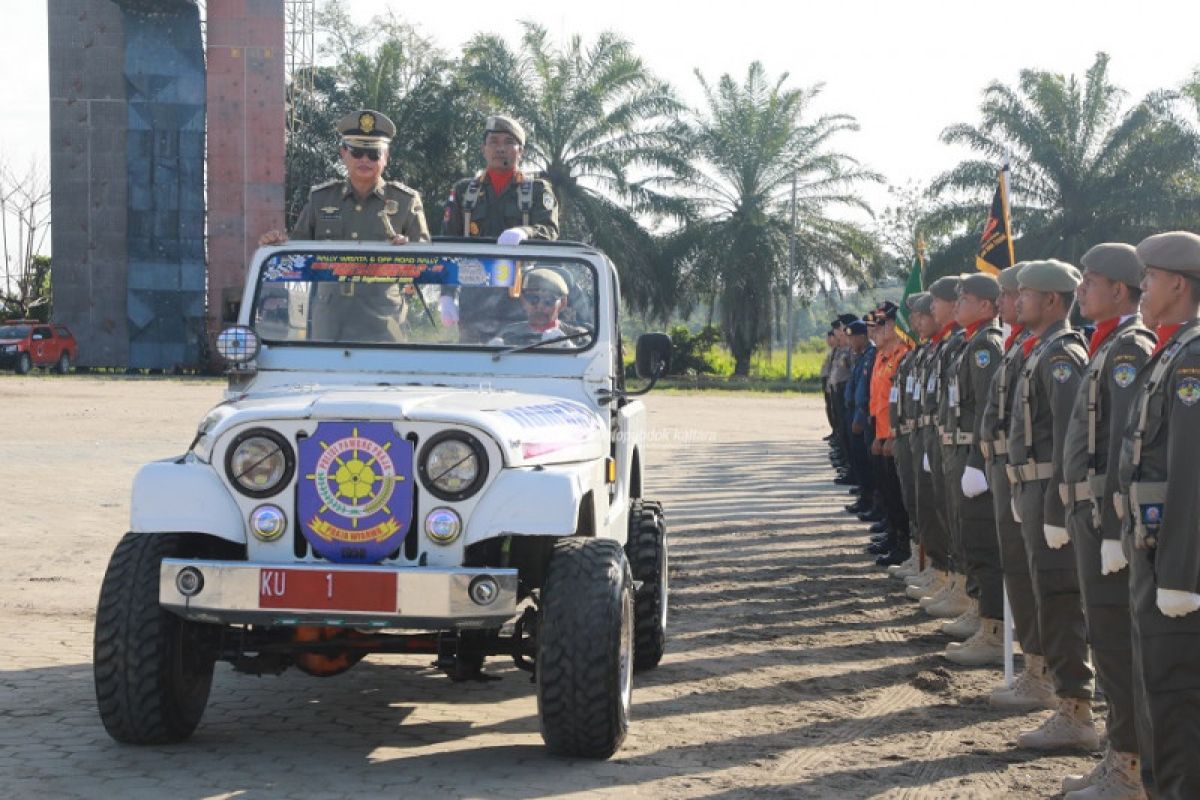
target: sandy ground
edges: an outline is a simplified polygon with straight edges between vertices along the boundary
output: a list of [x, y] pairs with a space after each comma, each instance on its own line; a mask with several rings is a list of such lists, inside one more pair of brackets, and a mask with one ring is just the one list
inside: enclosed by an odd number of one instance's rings
[[0, 797], [242, 797], [476, 797], [939, 798], [1055, 796], [1061, 775], [1090, 767], [1090, 758], [1025, 754], [1012, 748], [1016, 734], [1040, 718], [992, 712], [983, 698], [999, 672], [958, 668], [937, 658], [946, 640], [861, 553], [866, 531], [840, 511], [846, 495], [831, 484], [822, 442], [823, 415], [817, 398], [715, 394], [661, 394], [648, 397], [652, 430], [648, 495], [665, 501], [672, 538], [672, 634], [663, 665], [635, 681], [633, 730], [616, 758], [600, 763], [551, 759], [542, 751], [529, 677], [499, 658], [487, 668], [502, 681], [457, 686], [428, 666], [429, 657], [373, 657], [342, 677], [320, 680], [292, 671], [274, 679], [239, 675], [220, 665], [206, 717], [193, 739], [179, 747], [119, 747], [106, 736], [95, 713], [90, 662], [93, 609], [108, 555], [126, 527], [131, 479], [139, 464], [183, 451], [204, 411], [219, 398], [222, 383], [212, 381], [0, 376], [0, 491], [5, 501], [0, 540]]

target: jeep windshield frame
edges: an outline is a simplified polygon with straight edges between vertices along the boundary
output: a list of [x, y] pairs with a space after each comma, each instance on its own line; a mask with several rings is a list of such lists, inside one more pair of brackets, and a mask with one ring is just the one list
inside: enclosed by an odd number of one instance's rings
[[[272, 348], [322, 348], [492, 353], [516, 352], [543, 355], [571, 355], [592, 350], [601, 338], [602, 310], [601, 277], [596, 265], [581, 255], [564, 252], [531, 252], [526, 256], [481, 253], [479, 247], [456, 248], [452, 242], [395, 246], [308, 241], [288, 243], [257, 259], [251, 306], [245, 318], [264, 344]], [[450, 327], [443, 324], [440, 303], [448, 293], [454, 298], [455, 310], [461, 312], [463, 300], [486, 301], [502, 310], [457, 323], [458, 335], [478, 337], [468, 341], [449, 341]], [[531, 317], [546, 305], [547, 282], [552, 296], [563, 283], [568, 290], [553, 326], [541, 333]], [[337, 303], [344, 303], [352, 313], [330, 313]], [[566, 336], [565, 343], [547, 342], [547, 346], [523, 347]], [[540, 298], [527, 306], [522, 299], [540, 294]], [[303, 297], [298, 304], [292, 290]], [[376, 313], [382, 303], [387, 312]]]

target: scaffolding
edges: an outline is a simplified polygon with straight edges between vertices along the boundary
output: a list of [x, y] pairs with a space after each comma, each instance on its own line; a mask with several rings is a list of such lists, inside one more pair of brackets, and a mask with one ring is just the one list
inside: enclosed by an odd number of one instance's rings
[[293, 133], [305, 124], [304, 114], [308, 104], [302, 100], [311, 95], [313, 88], [313, 78], [316, 50], [315, 0], [284, 0], [285, 16], [285, 77], [287, 97], [287, 116], [288, 132]]

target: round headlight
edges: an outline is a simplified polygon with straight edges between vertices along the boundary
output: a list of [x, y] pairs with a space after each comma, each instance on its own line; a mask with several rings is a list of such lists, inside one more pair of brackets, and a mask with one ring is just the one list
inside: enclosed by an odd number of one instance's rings
[[462, 528], [461, 519], [457, 513], [448, 508], [437, 508], [430, 512], [425, 519], [425, 532], [428, 538], [436, 544], [443, 545], [450, 544], [458, 538]]
[[286, 531], [287, 519], [285, 513], [276, 505], [263, 505], [256, 508], [251, 514], [249, 521], [252, 534], [261, 541], [268, 542], [276, 540]]
[[479, 441], [465, 433], [455, 431], [438, 434], [426, 443], [419, 464], [420, 477], [426, 489], [440, 499], [451, 501], [463, 500], [476, 493], [486, 478], [488, 465], [486, 452]]
[[222, 330], [216, 339], [216, 350], [221, 357], [232, 364], [240, 364], [253, 360], [260, 350], [260, 344], [258, 337], [254, 330], [246, 326], [237, 325]]
[[276, 432], [263, 429], [255, 429], [241, 434], [234, 439], [226, 453], [226, 470], [231, 483], [241, 492], [251, 497], [265, 497], [276, 493], [289, 482], [295, 469], [293, 449], [284, 438]]

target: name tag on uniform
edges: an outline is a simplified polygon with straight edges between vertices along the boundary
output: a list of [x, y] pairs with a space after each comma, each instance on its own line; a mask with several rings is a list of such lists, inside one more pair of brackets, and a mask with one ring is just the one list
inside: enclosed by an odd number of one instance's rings
[[936, 392], [938, 385], [938, 377], [937, 373], [931, 373], [926, 383], [925, 389], [927, 395]]
[[898, 402], [899, 398], [899, 387], [893, 386], [889, 393], [889, 402], [894, 403]]
[[915, 380], [914, 376], [910, 375], [906, 377], [905, 389], [905, 393], [910, 396], [913, 396]]
[[956, 407], [959, 405], [959, 389], [957, 380], [952, 380], [948, 387], [948, 400], [950, 405]]

